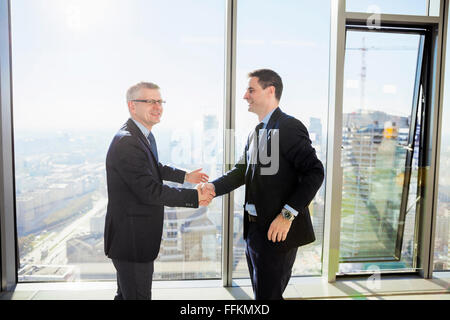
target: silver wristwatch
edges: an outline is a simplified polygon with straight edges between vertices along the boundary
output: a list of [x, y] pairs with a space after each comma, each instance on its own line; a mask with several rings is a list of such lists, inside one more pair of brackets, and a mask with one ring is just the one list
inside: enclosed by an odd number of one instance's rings
[[293, 221], [295, 217], [290, 211], [285, 208], [283, 208], [281, 212], [281, 214], [286, 220]]

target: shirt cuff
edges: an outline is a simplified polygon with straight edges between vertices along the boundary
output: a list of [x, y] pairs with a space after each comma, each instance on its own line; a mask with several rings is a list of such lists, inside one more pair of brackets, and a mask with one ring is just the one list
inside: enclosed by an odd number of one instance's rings
[[283, 207], [288, 210], [296, 217], [298, 215], [298, 211], [294, 209], [287, 204]]

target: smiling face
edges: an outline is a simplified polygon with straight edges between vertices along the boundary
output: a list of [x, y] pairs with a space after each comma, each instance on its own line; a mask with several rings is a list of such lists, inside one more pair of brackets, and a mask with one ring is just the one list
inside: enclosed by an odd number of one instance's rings
[[274, 99], [274, 86], [269, 86], [264, 89], [259, 83], [258, 77], [251, 77], [249, 80], [249, 84], [245, 94], [243, 98], [247, 101], [249, 106], [248, 111], [255, 113], [261, 118], [271, 109], [276, 102]]
[[[163, 111], [162, 105], [158, 103], [152, 104], [145, 102], [128, 101], [128, 105], [130, 113], [133, 119], [139, 122], [144, 125], [147, 129], [151, 130], [154, 125], [160, 122]], [[158, 89], [154, 89], [142, 88], [139, 92], [136, 99], [132, 100], [162, 100], [160, 92]]]

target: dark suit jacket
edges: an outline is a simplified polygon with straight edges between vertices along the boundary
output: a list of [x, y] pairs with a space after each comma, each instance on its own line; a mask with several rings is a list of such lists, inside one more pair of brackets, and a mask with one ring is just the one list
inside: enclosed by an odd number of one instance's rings
[[147, 138], [130, 118], [117, 133], [111, 143], [107, 154], [106, 163], [108, 198], [108, 204], [105, 222], [104, 245], [105, 253], [109, 258], [137, 262], [147, 262], [155, 260], [159, 252], [163, 226], [164, 206], [177, 207], [198, 207], [198, 199], [197, 190], [170, 187], [163, 184], [163, 180], [183, 183], [186, 172], [158, 163], [152, 153]]
[[[249, 136], [242, 158], [234, 168], [213, 182], [217, 196], [225, 194], [245, 184], [246, 188], [246, 203], [250, 192], [258, 214], [257, 223], [261, 231], [267, 233], [271, 223], [281, 211], [285, 204], [287, 204], [298, 211], [298, 215], [293, 221], [285, 242], [274, 243], [269, 241], [270, 245], [281, 250], [286, 250], [313, 242], [315, 237], [308, 206], [318, 191], [324, 179], [324, 169], [321, 161], [317, 158], [315, 150], [312, 146], [307, 129], [299, 120], [282, 112], [278, 107], [273, 113], [266, 127], [268, 132], [266, 142], [267, 153], [269, 157], [275, 157], [276, 147], [273, 151], [272, 144], [267, 142], [275, 135], [279, 134], [279, 167], [276, 173], [271, 175], [261, 174], [261, 169], [268, 167], [272, 164], [263, 165], [258, 161], [253, 179], [251, 175], [252, 170], [248, 161], [251, 150], [251, 139], [253, 132]], [[247, 213], [244, 209], [244, 240], [247, 236], [248, 226]]]

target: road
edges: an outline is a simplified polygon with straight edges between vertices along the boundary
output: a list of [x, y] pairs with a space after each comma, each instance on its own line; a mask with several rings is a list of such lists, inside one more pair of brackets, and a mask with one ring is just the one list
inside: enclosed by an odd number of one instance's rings
[[[79, 218], [67, 225], [60, 231], [51, 233], [43, 239], [40, 243], [22, 259], [26, 264], [66, 264], [66, 241], [72, 237], [75, 234], [82, 232], [89, 232], [89, 226], [90, 218], [98, 215], [102, 215], [106, 212], [107, 198], [102, 198], [95, 202], [93, 208]], [[41, 259], [41, 251], [49, 250], [47, 256], [43, 259]]]

